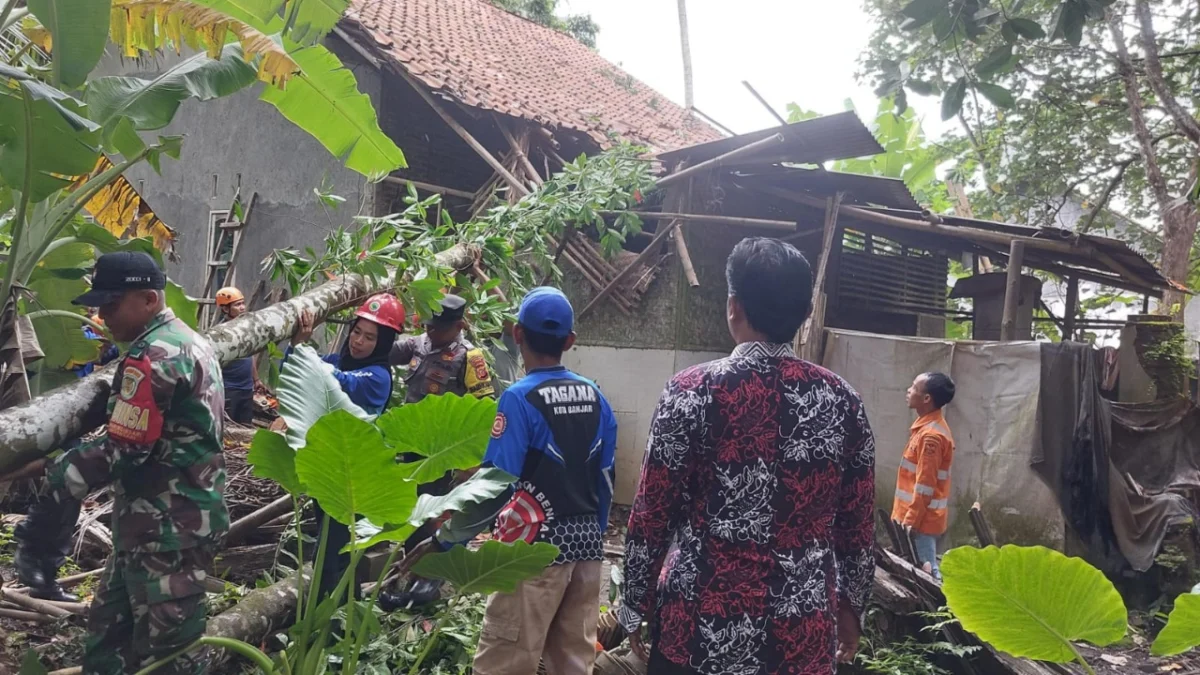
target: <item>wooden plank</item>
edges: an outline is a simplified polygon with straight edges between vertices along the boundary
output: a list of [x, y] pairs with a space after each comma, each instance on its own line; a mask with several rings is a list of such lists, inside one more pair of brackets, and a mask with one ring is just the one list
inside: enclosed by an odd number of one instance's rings
[[827, 203], [823, 231], [822, 248], [818, 265], [814, 278], [811, 314], [809, 320], [805, 322], [797, 338], [800, 343], [798, 353], [803, 359], [819, 364], [821, 355], [819, 351], [822, 344], [825, 319], [825, 309], [827, 300], [825, 292], [827, 271], [834, 247], [838, 216], [844, 193], [839, 192], [833, 197], [827, 199]]
[[1017, 331], [1016, 319], [1020, 302], [1022, 269], [1025, 247], [1025, 242], [1015, 238], [1010, 245], [1005, 294], [1001, 327], [1001, 341], [1012, 341], [1016, 339]]
[[[539, 186], [545, 183], [534, 167], [521, 143], [519, 143], [508, 128], [504, 120], [497, 114], [493, 112], [493, 117], [502, 134], [517, 157], [518, 161], [522, 163], [529, 178], [535, 182]], [[528, 132], [526, 129], [526, 134], [524, 139], [528, 144]]]
[[756, 227], [766, 229], [771, 229], [792, 232], [796, 231], [798, 224], [794, 221], [788, 221], [743, 217], [673, 212], [667, 212], [617, 211], [604, 210], [597, 212], [603, 216], [618, 216], [625, 213], [631, 213], [645, 220], [681, 220], [699, 223]]
[[654, 252], [661, 243], [680, 225], [681, 221], [677, 219], [664, 226], [660, 227], [654, 238], [646, 248], [596, 295], [579, 313], [580, 319], [584, 316], [597, 304], [606, 297], [639, 265], [645, 262]]

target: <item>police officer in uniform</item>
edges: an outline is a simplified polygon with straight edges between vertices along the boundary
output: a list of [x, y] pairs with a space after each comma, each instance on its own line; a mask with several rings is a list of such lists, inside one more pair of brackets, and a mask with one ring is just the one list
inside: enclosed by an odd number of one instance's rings
[[[429, 395], [455, 394], [460, 396], [495, 397], [494, 387], [483, 350], [473, 346], [464, 336], [466, 300], [457, 295], [446, 294], [441, 301], [441, 311], [424, 322], [425, 334], [418, 336], [404, 336], [397, 340], [391, 352], [390, 361], [391, 366], [407, 365], [406, 386], [406, 403], [417, 403]], [[427, 604], [440, 597], [441, 581], [416, 578], [407, 591], [398, 594], [382, 593], [379, 602], [384, 609]], [[440, 479], [420, 487], [419, 493], [439, 495], [447, 493], [453, 485], [453, 475], [448, 473]], [[434, 534], [437, 526], [433, 523], [428, 523], [416, 531], [405, 543], [406, 553]], [[417, 461], [417, 457], [402, 456], [402, 461]]]
[[464, 337], [466, 301], [458, 295], [447, 294], [441, 300], [441, 311], [425, 322], [425, 333], [420, 336], [403, 336], [395, 343], [390, 356], [391, 366], [408, 366], [406, 403], [417, 403], [427, 395], [456, 394], [460, 396], [494, 397], [494, 389], [483, 350], [475, 347]]
[[[35, 505], [26, 521], [32, 525], [18, 532], [17, 570], [20, 581], [45, 596], [62, 592], [55, 583], [63, 529], [71, 526], [80, 501], [91, 491], [110, 484], [114, 498], [113, 521], [114, 548], [89, 609], [83, 661], [83, 675], [118, 675], [137, 671], [193, 643], [205, 632], [207, 607], [204, 582], [230, 521], [223, 494], [226, 480], [222, 442], [223, 383], [220, 364], [210, 343], [173, 314], [164, 301], [165, 276], [152, 258], [143, 253], [119, 252], [102, 255], [96, 263], [92, 290], [74, 300], [75, 304], [96, 307], [116, 341], [131, 344], [116, 372], [108, 405], [109, 419], [105, 433], [68, 451], [52, 462], [41, 459], [0, 478], [1, 482], [46, 471], [50, 493]], [[195, 649], [157, 671], [169, 674], [199, 674], [207, 671], [206, 651]]]

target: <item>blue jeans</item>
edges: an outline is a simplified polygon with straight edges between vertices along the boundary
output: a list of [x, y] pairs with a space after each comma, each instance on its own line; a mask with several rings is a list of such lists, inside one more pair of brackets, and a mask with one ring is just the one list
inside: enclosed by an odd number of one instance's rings
[[937, 536], [924, 534], [917, 532], [913, 532], [912, 536], [917, 556], [921, 563], [931, 563], [932, 575], [936, 580], [941, 581], [941, 577], [937, 557]]

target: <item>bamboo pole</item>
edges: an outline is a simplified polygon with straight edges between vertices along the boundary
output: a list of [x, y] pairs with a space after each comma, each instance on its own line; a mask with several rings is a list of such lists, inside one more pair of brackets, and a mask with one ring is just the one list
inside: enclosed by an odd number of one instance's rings
[[463, 190], [446, 187], [398, 176], [387, 176], [383, 178], [384, 182], [402, 185], [406, 185], [410, 183], [416, 188], [435, 193], [467, 199], [474, 199], [476, 194]]
[[579, 313], [580, 319], [584, 316], [597, 304], [611, 293], [621, 281], [631, 274], [633, 270], [651, 256], [656, 248], [678, 227], [681, 221], [677, 219], [671, 221], [668, 225], [662, 227], [647, 247], [627, 266], [598, 293]]
[[601, 216], [614, 217], [626, 213], [632, 213], [645, 220], [681, 220], [707, 224], [742, 226], [754, 227], [792, 232], [796, 232], [797, 224], [793, 221], [788, 221], [732, 216], [668, 212], [617, 211], [603, 210], [598, 212]]
[[657, 182], [657, 187], [664, 188], [672, 184], [717, 168], [736, 159], [743, 159], [753, 155], [767, 148], [782, 143], [785, 139], [782, 133], [774, 135], [738, 148], [731, 151], [664, 177]]
[[819, 364], [824, 327], [826, 302], [825, 285], [829, 262], [833, 254], [839, 212], [844, 193], [840, 192], [827, 199], [821, 253], [813, 284], [811, 315], [809, 319], [804, 325], [798, 338], [802, 341], [801, 348], [798, 352], [803, 359]]
[[24, 609], [46, 615], [56, 619], [71, 616], [72, 612], [42, 600], [8, 590], [0, 589], [0, 599], [19, 606]]
[[[534, 181], [537, 185], [541, 186], [544, 182], [529, 159], [526, 152], [508, 128], [503, 119], [497, 114], [493, 112], [493, 117], [502, 134], [515, 154], [518, 160], [524, 167], [529, 178]], [[526, 141], [529, 139], [526, 134]]]
[[[843, 215], [882, 225], [919, 232], [934, 233], [944, 236], [985, 244], [1008, 246], [1014, 241], [1020, 241], [1030, 248], [1092, 258], [1110, 267], [1116, 273], [1125, 275], [1129, 280], [1146, 288], [1153, 288], [1153, 286], [1104, 253], [1091, 246], [1037, 238], [1011, 235], [978, 229], [935, 224], [878, 213], [862, 208], [842, 205], [841, 210]], [[772, 186], [753, 186], [754, 190], [817, 208], [823, 208], [823, 201], [816, 197]]]
[[692, 260], [681, 228], [676, 227], [673, 231], [673, 235], [684, 273], [690, 287], [695, 288], [699, 287], [700, 283], [696, 274]]
[[1001, 341], [1012, 341], [1016, 339], [1017, 331], [1016, 319], [1021, 295], [1022, 268], [1025, 246], [1023, 241], [1014, 239], [1010, 246], [1001, 328]]
[[287, 495], [239, 519], [231, 524], [224, 541], [224, 546], [228, 548], [240, 544], [246, 537], [268, 521], [292, 511], [295, 506], [292, 495]]

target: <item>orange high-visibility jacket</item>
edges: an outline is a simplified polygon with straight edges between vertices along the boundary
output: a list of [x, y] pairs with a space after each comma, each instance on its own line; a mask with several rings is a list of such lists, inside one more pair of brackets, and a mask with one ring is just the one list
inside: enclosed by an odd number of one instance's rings
[[950, 486], [950, 471], [955, 447], [953, 438], [941, 409], [917, 418], [911, 427], [909, 440], [900, 465], [892, 515], [893, 520], [926, 535], [940, 535], [946, 531]]

